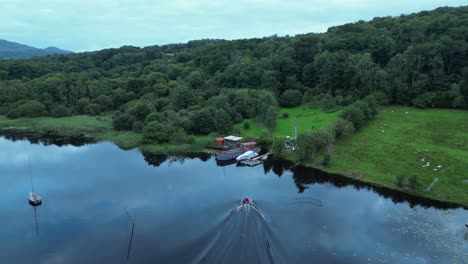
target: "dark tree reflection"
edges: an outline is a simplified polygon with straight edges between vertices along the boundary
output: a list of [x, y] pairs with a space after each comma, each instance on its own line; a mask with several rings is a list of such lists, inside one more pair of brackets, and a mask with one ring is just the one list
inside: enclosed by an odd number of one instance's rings
[[182, 155], [173, 155], [155, 154], [143, 153], [144, 158], [146, 162], [150, 165], [157, 167], [158, 167], [162, 164], [167, 161], [170, 163], [177, 163], [175, 162], [182, 164], [187, 160], [198, 159], [203, 162], [205, 162], [211, 159], [212, 155], [211, 154], [203, 153], [189, 153]]
[[352, 186], [357, 189], [365, 189], [373, 191], [386, 198], [390, 198], [395, 203], [402, 203], [407, 202], [412, 207], [419, 205], [423, 207], [434, 207], [440, 209], [446, 209], [460, 207], [457, 205], [452, 203], [442, 202], [414, 196], [409, 193], [372, 185], [372, 184], [359, 181], [342, 175], [324, 172], [318, 169], [301, 166], [294, 166], [291, 170], [293, 174], [293, 178], [300, 194], [310, 187], [311, 184], [330, 184], [336, 188], [342, 188], [348, 186]]
[[166, 161], [169, 157], [165, 155], [149, 154], [143, 154], [145, 161], [150, 165], [155, 166], [153, 167], [158, 167]]
[[95, 143], [95, 141], [89, 137], [83, 134], [80, 134], [68, 136], [64, 136], [56, 133], [52, 131], [47, 131], [40, 133], [28, 133], [20, 131], [12, 130], [1, 130], [0, 136], [2, 136], [9, 140], [16, 142], [26, 140], [33, 144], [42, 144], [46, 146], [53, 145], [59, 146], [59, 147], [68, 145], [77, 146], [81, 146], [92, 143]]

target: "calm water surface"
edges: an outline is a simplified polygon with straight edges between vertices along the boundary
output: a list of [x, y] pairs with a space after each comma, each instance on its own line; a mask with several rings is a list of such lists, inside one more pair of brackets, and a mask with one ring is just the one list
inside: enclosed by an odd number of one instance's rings
[[[144, 156], [137, 151], [124, 151], [109, 143], [80, 146], [48, 146], [21, 141], [14, 142], [0, 137], [0, 263], [468, 263], [468, 230], [463, 224], [468, 221], [468, 211], [463, 209], [442, 209], [424, 205], [414, 205], [396, 197], [348, 183], [332, 181], [309, 170], [299, 169], [289, 170], [290, 164], [274, 160], [256, 167], [218, 166], [212, 157], [183, 158], [156, 156]], [[27, 196], [30, 189], [30, 175], [33, 175], [34, 188], [43, 198], [43, 205], [35, 209], [27, 204]], [[242, 196], [253, 197], [254, 206], [238, 206]], [[132, 224], [126, 210], [135, 222], [132, 236]]]

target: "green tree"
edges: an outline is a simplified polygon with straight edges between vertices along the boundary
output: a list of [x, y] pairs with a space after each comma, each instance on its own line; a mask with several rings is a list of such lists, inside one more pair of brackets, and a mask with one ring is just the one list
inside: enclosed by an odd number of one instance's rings
[[191, 88], [195, 89], [199, 89], [204, 83], [205, 78], [202, 73], [198, 70], [196, 70], [192, 72], [187, 76], [187, 82]]
[[145, 123], [150, 123], [148, 122], [156, 121], [161, 122], [163, 120], [163, 116], [158, 112], [153, 112], [148, 115], [147, 116], [145, 119]]
[[171, 101], [177, 109], [186, 108], [194, 104], [195, 100], [195, 99], [193, 95], [192, 90], [184, 86], [178, 86], [171, 90], [170, 96], [171, 100]]
[[321, 101], [321, 106], [324, 111], [327, 112], [333, 111], [335, 109], [336, 105], [335, 99], [329, 94], [327, 94]]
[[334, 126], [335, 124], [335, 134], [336, 138], [342, 138], [347, 136], [353, 134], [355, 129], [353, 123], [350, 122], [350, 121], [340, 118], [339, 118], [335, 121]]
[[327, 153], [326, 153], [323, 158], [322, 164], [325, 168], [326, 167], [330, 164], [331, 159], [331, 155]]
[[227, 112], [222, 109], [221, 109], [214, 111], [214, 124], [216, 131], [223, 134], [223, 133], [227, 133], [231, 131], [233, 127], [233, 122], [232, 124], [231, 118]]
[[212, 113], [213, 111], [207, 108], [204, 108], [196, 112], [191, 115], [191, 129], [194, 133], [199, 134], [208, 134], [216, 130], [215, 122], [214, 117]]
[[264, 125], [269, 129], [274, 129], [272, 128], [276, 127], [277, 121], [277, 109], [273, 106], [269, 106], [266, 112], [265, 118], [263, 121]]
[[166, 124], [157, 122], [158, 121], [152, 121], [145, 125], [145, 126], [143, 130], [143, 137], [142, 142], [145, 144], [152, 144], [156, 143], [158, 144], [162, 143], [166, 143], [170, 141], [172, 133], [174, 132], [174, 130], [170, 128], [170, 126]]
[[37, 101], [33, 100], [29, 100], [20, 105], [15, 109], [9, 112], [7, 115], [8, 118], [30, 117], [37, 117], [42, 116], [47, 114], [46, 107], [41, 103]]
[[77, 103], [76, 105], [76, 109], [77, 113], [82, 114], [87, 114], [88, 109], [90, 102], [91, 101], [87, 98], [80, 98]]
[[133, 125], [136, 120], [134, 116], [131, 115], [126, 113], [122, 113], [113, 119], [113, 125], [114, 129], [118, 131], [127, 130], [131, 130], [133, 129]]
[[264, 130], [263, 130], [260, 136], [257, 140], [257, 145], [263, 149], [268, 149], [272, 146], [273, 140], [270, 135], [271, 134]]
[[315, 159], [318, 151], [319, 151], [328, 145], [333, 143], [335, 137], [330, 129], [316, 129], [307, 133], [301, 134], [298, 137], [297, 141], [298, 149], [297, 153], [300, 160], [304, 162], [313, 162]]
[[71, 111], [66, 107], [62, 105], [56, 105], [51, 111], [51, 116], [56, 118], [63, 117], [71, 116]]
[[133, 116], [139, 121], [144, 121], [146, 117], [151, 111], [151, 109], [147, 103], [143, 102], [137, 102], [137, 103], [130, 107], [128, 111], [129, 114]]
[[319, 85], [322, 89], [322, 91], [329, 93], [333, 96], [335, 95], [336, 86], [338, 70], [337, 71], [339, 62], [337, 54], [328, 51], [324, 51], [324, 52], [317, 54], [314, 59], [314, 71], [318, 77]]
[[283, 152], [284, 148], [283, 149], [284, 139], [278, 138], [274, 140], [272, 144], [272, 149], [275, 154], [276, 155], [280, 156]]
[[108, 111], [113, 109], [114, 104], [112, 100], [109, 96], [103, 95], [101, 95], [99, 96], [93, 100], [94, 103], [98, 105], [101, 111]]
[[406, 175], [402, 174], [398, 174], [397, 176], [396, 174], [395, 181], [395, 185], [401, 188], [403, 187], [406, 181]]
[[132, 130], [137, 133], [141, 133], [142, 132], [144, 127], [144, 123], [141, 121], [138, 121], [134, 122], [132, 126]]
[[415, 175], [413, 175], [409, 180], [409, 187], [412, 189], [410, 190], [415, 190], [418, 184], [417, 176]]
[[361, 128], [364, 124], [366, 120], [365, 116], [360, 108], [354, 105], [350, 105], [341, 113], [340, 117], [343, 119], [348, 121], [352, 123], [355, 129], [357, 129]]
[[281, 96], [279, 100], [281, 106], [286, 107], [294, 107], [300, 105], [302, 102], [302, 93], [298, 90], [286, 90]]

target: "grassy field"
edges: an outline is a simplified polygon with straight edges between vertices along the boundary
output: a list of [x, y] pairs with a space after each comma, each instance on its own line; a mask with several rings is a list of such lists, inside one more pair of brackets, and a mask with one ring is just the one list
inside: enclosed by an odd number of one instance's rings
[[[468, 179], [468, 111], [433, 109], [419, 109], [399, 107], [388, 107], [381, 112], [378, 117], [352, 136], [342, 141], [337, 143], [335, 154], [328, 171], [361, 178], [361, 180], [374, 183], [395, 189], [401, 189], [394, 184], [395, 175], [402, 174], [408, 177], [416, 175], [419, 183], [412, 193], [434, 199], [460, 203], [468, 207], [468, 183], [462, 181]], [[440, 179], [429, 192], [422, 191], [436, 178]]]
[[129, 131], [115, 131], [112, 127], [112, 120], [111, 116], [100, 116], [96, 117], [88, 116], [78, 116], [59, 118], [44, 117], [34, 118], [23, 118], [11, 120], [3, 116], [0, 116], [0, 129], [10, 129], [22, 131], [39, 135], [43, 135], [46, 131], [52, 131], [57, 134], [64, 137], [71, 137], [80, 135], [84, 135], [97, 141], [109, 141], [124, 149], [140, 148], [141, 152], [152, 153], [185, 152], [201, 152], [209, 142], [214, 142], [214, 138], [207, 136], [197, 136], [195, 144], [189, 144], [173, 145], [169, 144], [157, 145], [141, 145], [142, 134]]
[[70, 135], [77, 133], [92, 133], [108, 131], [112, 129], [112, 120], [111, 116], [102, 116], [96, 117], [86, 116], [78, 116], [58, 118], [45, 117], [31, 118], [23, 118], [11, 120], [3, 116], [0, 116], [0, 128], [8, 128], [23, 129], [35, 131], [41, 131], [50, 130], [59, 131], [65, 134]]
[[[295, 135], [293, 130], [294, 124], [297, 128], [297, 134], [303, 133], [314, 128], [320, 128], [329, 125], [338, 117], [341, 112], [337, 111], [332, 113], [326, 113], [319, 109], [311, 108], [307, 104], [292, 108], [279, 108], [278, 114], [277, 125], [273, 131], [271, 131], [273, 135], [282, 137]], [[262, 132], [263, 129], [255, 119], [247, 119], [246, 122], [249, 122], [250, 127], [247, 131], [243, 127], [244, 122], [236, 124], [235, 127], [240, 131], [242, 136], [259, 136]], [[283, 117], [284, 112], [290, 115], [287, 118]]]

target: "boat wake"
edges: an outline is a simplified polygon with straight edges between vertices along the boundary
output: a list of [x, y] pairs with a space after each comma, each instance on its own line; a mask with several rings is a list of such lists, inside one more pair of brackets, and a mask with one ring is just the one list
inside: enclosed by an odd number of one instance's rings
[[204, 236], [196, 241], [192, 241], [188, 246], [191, 250], [184, 250], [181, 252], [196, 252], [185, 262], [198, 263], [289, 263], [286, 252], [274, 235], [270, 227], [270, 222], [266, 216], [253, 204], [251, 205], [239, 205], [228, 212], [222, 221]]
[[284, 251], [275, 238], [269, 227], [269, 222], [264, 214], [254, 205], [240, 205], [233, 209], [220, 226], [216, 227], [215, 234], [208, 245], [201, 251], [199, 256], [194, 261], [194, 263], [286, 263]]
[[310, 205], [316, 207], [322, 207], [324, 206], [324, 202], [322, 200], [313, 198], [305, 197], [299, 197], [301, 198], [297, 198], [292, 202], [288, 204], [291, 205], [300, 205], [298, 204], [306, 205]]

